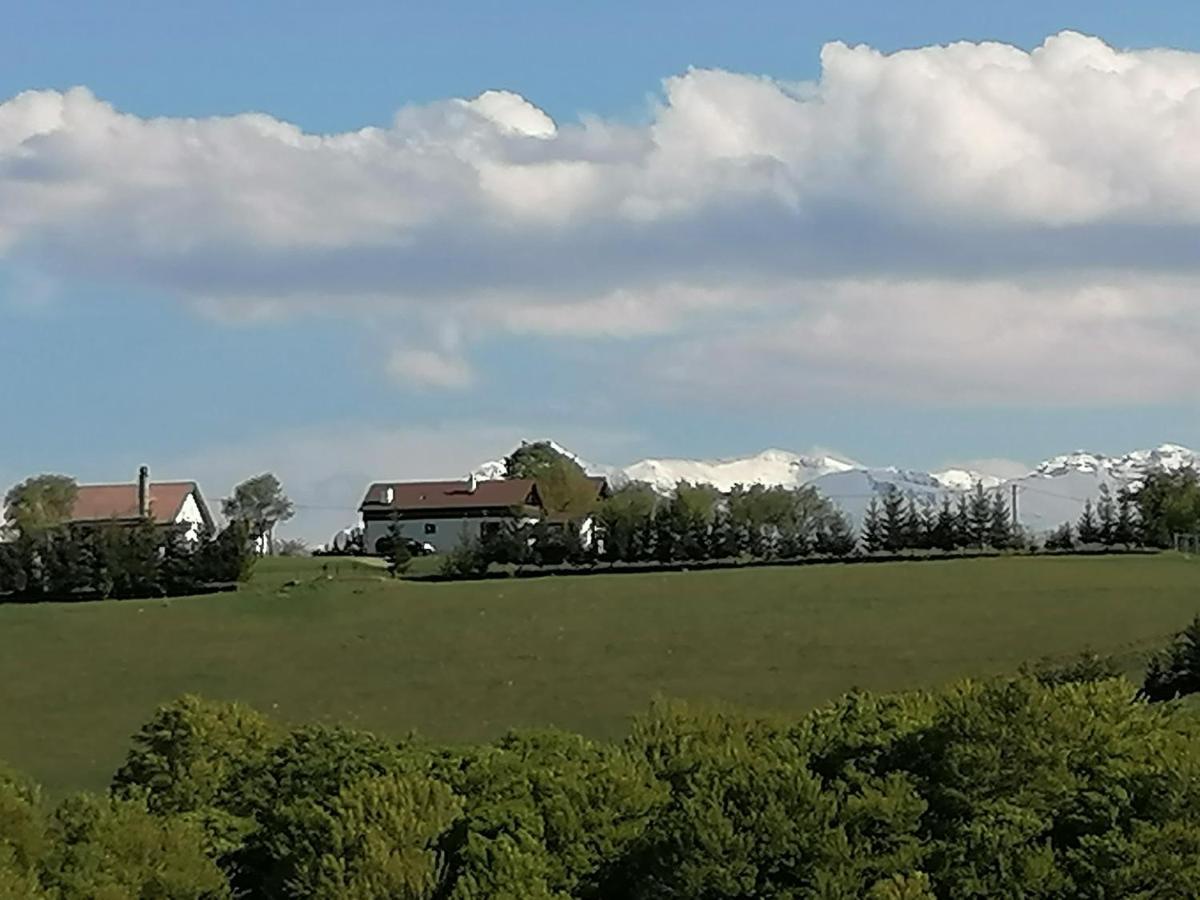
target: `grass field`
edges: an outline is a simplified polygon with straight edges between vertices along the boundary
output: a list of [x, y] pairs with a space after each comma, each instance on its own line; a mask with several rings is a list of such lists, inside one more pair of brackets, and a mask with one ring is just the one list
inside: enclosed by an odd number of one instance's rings
[[555, 725], [597, 736], [618, 735], [655, 694], [702, 700], [720, 699], [766, 710], [801, 711], [855, 686], [884, 690], [929, 685], [962, 676], [1003, 672], [1043, 656], [1067, 657], [1085, 648], [1121, 655], [1134, 672], [1145, 654], [1200, 611], [1200, 564], [1167, 554], [1160, 557], [1001, 559], [438, 584], [391, 581], [376, 567], [350, 561], [274, 560], [261, 565], [252, 583], [237, 593], [171, 600], [0, 606], [0, 756], [55, 790], [102, 786], [123, 757], [129, 736], [159, 703], [186, 692], [246, 701], [283, 720], [339, 722], [397, 736], [414, 729], [440, 740], [490, 737], [510, 726]]

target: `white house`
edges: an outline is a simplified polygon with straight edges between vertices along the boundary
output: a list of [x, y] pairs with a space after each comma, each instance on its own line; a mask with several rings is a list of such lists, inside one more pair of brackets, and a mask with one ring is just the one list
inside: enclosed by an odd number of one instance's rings
[[[402, 536], [433, 545], [440, 553], [452, 549], [463, 537], [478, 538], [509, 523], [530, 523], [544, 520], [547, 516], [536, 482], [531, 479], [479, 480], [472, 476], [463, 481], [381, 482], [370, 485], [360, 507], [364, 528], [363, 547], [368, 554], [380, 553], [394, 523]], [[599, 497], [607, 494], [607, 484], [604, 478], [593, 478]]]

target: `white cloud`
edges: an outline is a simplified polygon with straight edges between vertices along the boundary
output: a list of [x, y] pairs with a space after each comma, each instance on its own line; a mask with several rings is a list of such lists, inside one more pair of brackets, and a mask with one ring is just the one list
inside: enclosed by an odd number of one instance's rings
[[388, 374], [400, 385], [418, 388], [425, 387], [455, 389], [462, 389], [470, 386], [473, 380], [472, 370], [466, 360], [430, 349], [401, 347], [393, 350], [388, 359], [387, 366]]
[[[0, 260], [65, 280], [125, 284], [176, 296], [221, 319], [264, 324], [290, 314], [420, 317], [428, 328], [482, 321], [498, 331], [572, 337], [686, 338], [654, 372], [703, 381], [715, 353], [726, 375], [799, 397], [824, 391], [895, 399], [933, 395], [949, 402], [1014, 402], [1035, 391], [1056, 402], [1144, 400], [1195, 376], [1196, 290], [1200, 285], [1200, 54], [1161, 50], [1119, 51], [1094, 38], [1064, 31], [1030, 52], [993, 43], [925, 47], [886, 55], [867, 47], [825, 46], [819, 81], [795, 85], [723, 71], [692, 70], [668, 80], [650, 121], [642, 127], [598, 120], [557, 124], [530, 100], [505, 91], [401, 109], [388, 126], [319, 136], [259, 113], [206, 119], [144, 118], [122, 113], [85, 90], [28, 92], [0, 104]], [[473, 382], [467, 348], [397, 348], [384, 363], [399, 381], [453, 389]], [[804, 380], [781, 384], [763, 361]]]
[[724, 393], [742, 402], [817, 401], [832, 397], [882, 399], [905, 405], [948, 406], [1015, 403], [1025, 406], [1157, 402], [1191, 397], [1200, 373], [1200, 323], [1195, 280], [1113, 278], [1097, 284], [957, 281], [843, 281], [795, 284], [792, 302], [781, 306], [776, 318], [684, 340], [646, 361], [653, 380], [674, 384], [677, 391], [696, 396]]

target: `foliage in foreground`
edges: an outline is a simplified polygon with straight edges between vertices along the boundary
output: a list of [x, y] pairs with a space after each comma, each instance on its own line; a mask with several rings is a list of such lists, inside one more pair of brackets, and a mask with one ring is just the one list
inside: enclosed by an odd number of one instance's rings
[[856, 693], [796, 720], [661, 703], [637, 721], [627, 739], [611, 745], [556, 731], [514, 732], [493, 743], [449, 749], [410, 739], [397, 745], [364, 733], [314, 725], [287, 732], [245, 707], [186, 698], [164, 708], [140, 731], [108, 797], [73, 797], [49, 812], [31, 784], [0, 772], [0, 897], [339, 898], [854, 898], [1011, 897], [1096, 898], [1200, 895], [1200, 721], [1177, 705], [1131, 701], [1132, 686], [1083, 667], [1083, 680], [1023, 678], [956, 685], [938, 692], [880, 696]]

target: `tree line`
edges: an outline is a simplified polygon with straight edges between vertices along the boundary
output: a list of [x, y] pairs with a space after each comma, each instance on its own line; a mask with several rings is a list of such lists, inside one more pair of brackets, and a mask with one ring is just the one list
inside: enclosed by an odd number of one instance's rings
[[60, 475], [40, 475], [13, 486], [5, 495], [4, 523], [0, 530], [0, 601], [122, 599], [188, 595], [248, 579], [255, 557], [255, 546], [290, 507], [272, 476], [273, 491], [242, 491], [245, 484], [262, 488], [262, 478], [243, 483], [225, 508], [231, 520], [223, 530], [188, 536], [188, 525], [161, 525], [147, 518], [124, 521], [74, 522], [71, 517], [78, 489], [74, 479]]
[[[536, 478], [550, 515], [547, 521], [502, 527], [476, 539], [466, 539], [443, 558], [442, 575], [449, 577], [478, 576], [493, 566], [535, 566], [698, 563], [727, 560], [786, 561], [811, 556], [842, 558], [854, 555], [917, 552], [1026, 551], [1039, 549], [1036, 537], [1016, 522], [1005, 491], [976, 485], [973, 491], [923, 500], [890, 486], [871, 499], [857, 533], [846, 516], [812, 487], [736, 486], [726, 494], [709, 485], [682, 483], [667, 497], [644, 484], [628, 484], [601, 500], [580, 466], [545, 442], [521, 445], [506, 461], [507, 477]], [[1200, 530], [1200, 478], [1191, 468], [1172, 472], [1150, 473], [1136, 488], [1113, 493], [1102, 485], [1098, 502], [1087, 501], [1077, 524], [1067, 523], [1044, 538], [1044, 549], [1058, 552], [1100, 547], [1168, 547], [1175, 532]], [[408, 556], [397, 540], [397, 552], [389, 555], [393, 571], [403, 571]]]
[[30, 900], [156, 897], [190, 900], [314, 898], [318, 900], [480, 900], [505, 897], [550, 900], [692, 900], [696, 898], [867, 898], [871, 900], [932, 900], [937, 897], [1200, 897], [1200, 720], [1183, 706], [1130, 701], [1132, 687], [1092, 660], [1020, 677], [960, 683], [939, 690], [887, 695], [854, 692], [803, 717], [766, 716], [661, 702], [635, 720], [626, 738], [608, 744], [558, 730], [514, 731], [491, 743], [443, 746], [412, 736], [396, 744], [365, 732], [320, 725], [287, 728], [242, 705], [184, 698], [160, 709], [133, 737], [131, 751], [104, 794], [72, 796], [50, 805], [30, 781], [0, 766], [0, 896]]
[[188, 539], [180, 526], [158, 526], [149, 522], [130, 523], [71, 524], [18, 533], [14, 539], [0, 544], [0, 601], [14, 601], [122, 599], [189, 595], [247, 579], [255, 557], [246, 527], [234, 522], [218, 534], [201, 536], [198, 540]]

